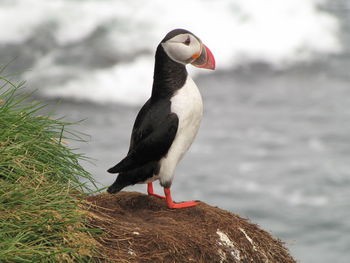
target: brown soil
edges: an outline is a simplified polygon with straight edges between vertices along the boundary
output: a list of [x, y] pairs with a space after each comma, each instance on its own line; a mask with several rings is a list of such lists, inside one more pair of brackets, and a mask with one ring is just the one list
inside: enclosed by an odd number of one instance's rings
[[133, 192], [121, 192], [116, 195], [104, 194], [87, 197], [90, 218], [89, 227], [96, 228], [101, 228], [105, 231], [97, 240], [102, 246], [102, 252], [108, 256], [112, 262], [124, 263], [139, 262], [155, 262], [169, 263], [179, 262], [183, 263], [190, 262], [199, 263], [204, 262], [213, 263], [217, 262], [254, 263], [266, 262], [275, 263], [287, 263], [296, 262], [289, 254], [281, 241], [272, 237], [269, 233], [261, 229], [247, 220], [227, 211], [202, 203], [194, 207], [173, 210], [167, 208], [164, 200], [155, 197]]

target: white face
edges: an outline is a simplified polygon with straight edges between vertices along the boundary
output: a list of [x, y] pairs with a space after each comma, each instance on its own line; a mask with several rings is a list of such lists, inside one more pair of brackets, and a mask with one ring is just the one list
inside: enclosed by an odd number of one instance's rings
[[201, 54], [202, 45], [200, 41], [192, 35], [187, 33], [179, 34], [163, 43], [162, 44], [163, 47], [168, 56], [175, 61], [183, 64], [187, 64], [191, 62], [197, 58]]

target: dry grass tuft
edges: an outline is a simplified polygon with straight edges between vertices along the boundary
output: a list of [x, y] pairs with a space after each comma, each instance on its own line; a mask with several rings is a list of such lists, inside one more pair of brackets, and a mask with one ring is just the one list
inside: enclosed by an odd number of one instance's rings
[[295, 263], [295, 260], [291, 257], [281, 241], [272, 237], [269, 233], [261, 229], [247, 220], [229, 212], [203, 203], [195, 207], [176, 210], [167, 209], [164, 200], [133, 192], [121, 192], [116, 195], [102, 194], [88, 197], [86, 207], [89, 212], [90, 221], [89, 226], [93, 228], [100, 228], [104, 230], [104, 234], [97, 239], [105, 253], [115, 262], [127, 263], [142, 262], [194, 262], [198, 263], [203, 262], [211, 263], [215, 262], [256, 263]]

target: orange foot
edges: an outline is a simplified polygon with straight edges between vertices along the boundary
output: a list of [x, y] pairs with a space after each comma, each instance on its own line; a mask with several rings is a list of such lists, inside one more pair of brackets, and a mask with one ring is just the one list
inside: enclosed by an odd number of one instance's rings
[[168, 208], [174, 209], [190, 207], [195, 206], [199, 204], [199, 202], [194, 201], [190, 201], [178, 203], [173, 202], [171, 195], [170, 188], [164, 188], [164, 191], [167, 204]]
[[153, 183], [148, 183], [147, 185], [147, 189], [148, 195], [156, 196], [157, 197], [163, 199], [165, 199], [165, 196], [162, 196], [154, 193], [153, 187]]

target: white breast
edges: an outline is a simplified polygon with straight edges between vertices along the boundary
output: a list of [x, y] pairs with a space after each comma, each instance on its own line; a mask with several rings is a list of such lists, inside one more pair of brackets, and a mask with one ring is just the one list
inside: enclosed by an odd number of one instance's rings
[[173, 178], [176, 165], [187, 151], [192, 143], [198, 131], [203, 113], [203, 105], [201, 96], [197, 87], [193, 80], [188, 75], [185, 85], [179, 90], [175, 94], [171, 99], [171, 111], [177, 115], [179, 119], [179, 124], [176, 136], [166, 156], [161, 159], [159, 177], [162, 186], [170, 186]]

